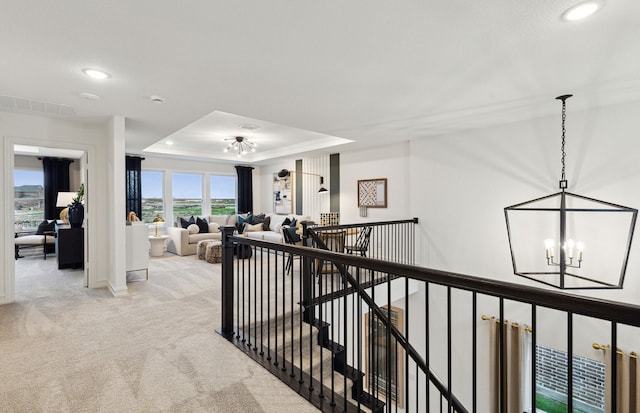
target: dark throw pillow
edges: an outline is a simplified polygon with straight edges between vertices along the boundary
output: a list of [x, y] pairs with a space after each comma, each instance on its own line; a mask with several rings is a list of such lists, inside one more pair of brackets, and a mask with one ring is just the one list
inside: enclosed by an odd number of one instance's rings
[[38, 235], [42, 235], [46, 232], [53, 232], [55, 228], [55, 220], [54, 220], [50, 222], [46, 220], [44, 220], [44, 221], [40, 223], [37, 229], [36, 234]]
[[251, 219], [250, 223], [254, 225], [256, 224], [263, 223], [266, 217], [264, 213], [263, 214], [255, 215], [252, 216]]
[[186, 229], [189, 225], [194, 224], [196, 223], [195, 219], [192, 215], [189, 220], [185, 220], [184, 218], [179, 218], [181, 227]]
[[198, 217], [195, 222], [199, 228], [199, 233], [208, 233], [208, 221], [207, 223], [206, 219], [202, 219]]
[[263, 226], [263, 230], [265, 231], [269, 231], [270, 229], [270, 225], [271, 217], [269, 216], [270, 217], [265, 217], [264, 221], [262, 222]]
[[284, 229], [289, 232], [293, 241], [293, 242], [297, 242], [301, 240], [300, 235], [297, 234], [297, 227], [293, 226], [289, 227]]
[[291, 221], [288, 217], [286, 218], [285, 218], [281, 225], [283, 226], [287, 225], [291, 225]]
[[297, 222], [296, 218], [292, 218], [290, 225], [292, 227], [296, 227], [297, 223]]

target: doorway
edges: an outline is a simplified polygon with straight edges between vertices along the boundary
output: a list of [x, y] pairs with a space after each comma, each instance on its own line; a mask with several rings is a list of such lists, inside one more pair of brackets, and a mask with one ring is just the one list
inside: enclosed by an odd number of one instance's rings
[[[58, 269], [57, 257], [53, 254], [48, 254], [47, 259], [40, 255], [37, 260], [31, 260], [27, 265], [23, 265], [15, 260], [13, 253], [10, 257], [8, 252], [13, 249], [14, 225], [8, 225], [5, 233], [12, 238], [5, 250], [5, 265], [4, 296], [3, 302], [12, 302], [16, 300], [16, 278], [21, 275], [17, 271], [23, 269], [33, 272], [41, 271], [64, 275], [63, 271], [68, 271], [71, 276], [66, 278], [65, 282], [71, 280], [72, 285], [76, 284], [82, 287], [94, 287], [96, 282], [92, 278], [95, 261], [92, 257], [93, 253], [88, 242], [89, 236], [94, 230], [90, 212], [91, 188], [95, 172], [91, 170], [89, 160], [95, 151], [93, 146], [89, 145], [56, 143], [17, 138], [5, 138], [5, 149], [4, 158], [6, 162], [5, 175], [5, 209], [8, 222], [13, 222], [15, 210], [15, 199], [14, 184], [17, 171], [43, 164], [37, 157], [56, 157], [73, 159], [74, 167], [69, 170], [69, 190], [75, 192], [82, 183], [85, 187], [85, 217], [81, 237], [82, 246], [79, 260], [82, 265], [75, 265], [76, 271]], [[23, 280], [27, 285], [33, 281]]]

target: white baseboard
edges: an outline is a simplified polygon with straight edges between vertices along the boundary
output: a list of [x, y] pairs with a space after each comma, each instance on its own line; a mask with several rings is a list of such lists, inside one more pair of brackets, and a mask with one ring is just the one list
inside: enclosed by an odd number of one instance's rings
[[123, 296], [128, 294], [128, 289], [126, 286], [123, 288], [117, 290], [113, 288], [113, 287], [110, 283], [108, 286], [109, 290], [114, 297], [118, 297]]

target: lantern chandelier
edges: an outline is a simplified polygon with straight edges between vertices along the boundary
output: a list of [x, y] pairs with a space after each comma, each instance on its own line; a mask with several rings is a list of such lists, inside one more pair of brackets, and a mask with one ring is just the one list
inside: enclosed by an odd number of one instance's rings
[[237, 151], [238, 158], [247, 153], [248, 152], [255, 152], [257, 145], [253, 142], [250, 141], [246, 138], [241, 136], [237, 136], [232, 138], [226, 138], [225, 141], [232, 141], [228, 145], [224, 150], [225, 153], [232, 151]]
[[568, 186], [565, 169], [566, 119], [566, 100], [573, 95], [563, 95], [555, 98], [562, 101], [561, 176], [559, 183], [560, 192], [504, 208], [514, 274], [561, 289], [622, 289], [637, 216], [637, 209], [627, 207], [567, 192]]

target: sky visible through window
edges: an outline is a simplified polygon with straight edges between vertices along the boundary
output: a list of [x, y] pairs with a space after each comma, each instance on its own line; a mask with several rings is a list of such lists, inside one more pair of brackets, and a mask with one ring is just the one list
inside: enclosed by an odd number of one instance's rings
[[43, 185], [44, 180], [43, 177], [43, 171], [33, 170], [19, 170], [15, 169], [14, 172], [14, 186], [31, 185]]

